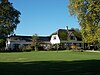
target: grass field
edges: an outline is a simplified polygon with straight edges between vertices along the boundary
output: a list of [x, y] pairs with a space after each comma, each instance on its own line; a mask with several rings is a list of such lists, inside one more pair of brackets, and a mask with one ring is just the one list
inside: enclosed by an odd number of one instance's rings
[[0, 53], [0, 75], [100, 75], [100, 52], [81, 52], [65, 51], [57, 51], [59, 52], [53, 51], [38, 51], [36, 52], [16, 52]]

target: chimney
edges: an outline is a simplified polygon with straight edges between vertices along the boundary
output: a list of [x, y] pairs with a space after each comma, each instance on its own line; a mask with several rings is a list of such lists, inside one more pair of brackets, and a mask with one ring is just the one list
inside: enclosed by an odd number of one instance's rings
[[68, 26], [66, 26], [67, 30], [68, 32]]

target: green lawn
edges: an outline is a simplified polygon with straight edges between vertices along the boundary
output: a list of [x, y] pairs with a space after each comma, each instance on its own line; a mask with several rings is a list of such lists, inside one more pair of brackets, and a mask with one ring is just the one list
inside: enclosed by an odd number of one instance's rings
[[0, 75], [100, 75], [100, 52], [81, 52], [65, 51], [57, 51], [59, 52], [53, 51], [38, 51], [36, 52], [18, 52], [0, 53]]

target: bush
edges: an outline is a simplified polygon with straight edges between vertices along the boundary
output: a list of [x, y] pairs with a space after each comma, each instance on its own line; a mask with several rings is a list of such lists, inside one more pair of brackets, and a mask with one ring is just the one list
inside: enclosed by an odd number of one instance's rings
[[32, 48], [29, 44], [28, 46], [24, 46], [22, 47], [22, 51], [28, 51], [26, 52], [31, 51], [32, 51]]
[[73, 49], [77, 49], [77, 46], [76, 45], [72, 45], [71, 48], [71, 49], [75, 50]]

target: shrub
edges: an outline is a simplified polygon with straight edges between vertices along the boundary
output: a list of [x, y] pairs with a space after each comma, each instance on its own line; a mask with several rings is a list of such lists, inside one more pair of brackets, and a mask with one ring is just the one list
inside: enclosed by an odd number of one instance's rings
[[28, 46], [24, 46], [22, 47], [22, 51], [32, 51], [32, 48], [29, 44]]

